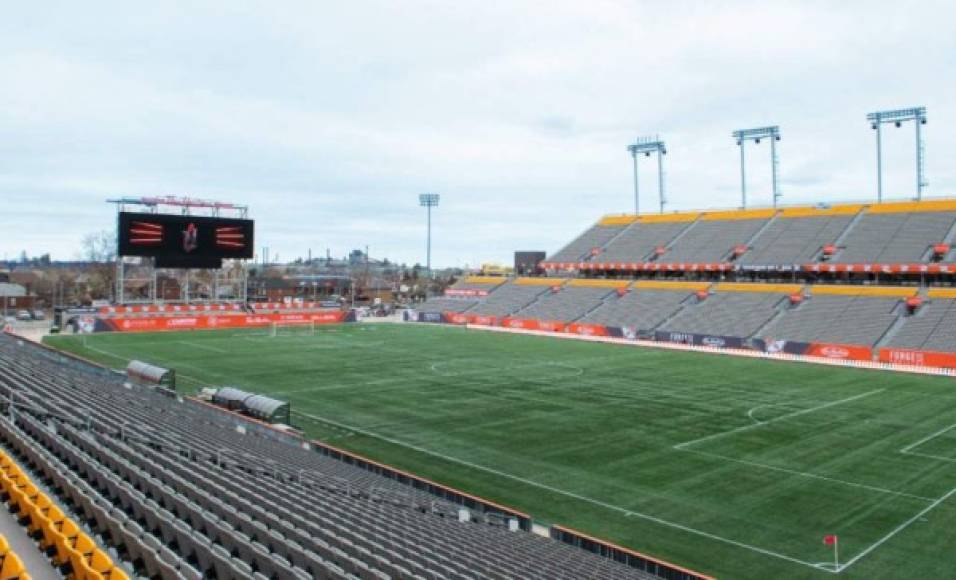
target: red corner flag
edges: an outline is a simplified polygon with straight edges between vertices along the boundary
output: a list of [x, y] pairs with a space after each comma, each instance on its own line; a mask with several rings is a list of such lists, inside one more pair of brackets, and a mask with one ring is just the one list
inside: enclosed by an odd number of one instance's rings
[[835, 535], [827, 535], [823, 537], [823, 543], [828, 546], [834, 545], [838, 542], [838, 537]]

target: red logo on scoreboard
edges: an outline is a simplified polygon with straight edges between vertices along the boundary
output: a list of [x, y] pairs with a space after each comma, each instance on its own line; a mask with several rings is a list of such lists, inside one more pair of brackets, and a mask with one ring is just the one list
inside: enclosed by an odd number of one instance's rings
[[198, 227], [193, 223], [189, 223], [183, 233], [183, 250], [188, 253], [194, 251], [198, 246]]

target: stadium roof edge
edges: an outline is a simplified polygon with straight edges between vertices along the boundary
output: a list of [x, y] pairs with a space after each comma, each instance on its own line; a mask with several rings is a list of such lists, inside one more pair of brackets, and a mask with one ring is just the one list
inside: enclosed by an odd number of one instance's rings
[[598, 221], [599, 225], [608, 227], [629, 225], [635, 222], [652, 223], [693, 221], [699, 218], [709, 221], [743, 219], [766, 219], [774, 215], [786, 218], [855, 214], [864, 209], [871, 213], [896, 213], [913, 212], [956, 211], [956, 198], [927, 198], [919, 201], [908, 200], [879, 203], [869, 202], [785, 206], [777, 208], [719, 209], [679, 211], [661, 214], [607, 214]]

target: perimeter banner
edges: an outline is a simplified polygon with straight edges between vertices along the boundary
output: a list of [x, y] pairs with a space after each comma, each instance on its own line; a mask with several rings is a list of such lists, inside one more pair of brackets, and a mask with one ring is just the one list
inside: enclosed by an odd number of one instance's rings
[[558, 321], [542, 321], [534, 319], [512, 318], [504, 318], [501, 322], [501, 326], [509, 328], [515, 328], [527, 330], [537, 330], [555, 332], [562, 332], [565, 328], [565, 323]]
[[941, 367], [948, 368], [956, 368], [956, 353], [952, 353], [933, 351], [926, 351], [909, 349], [887, 348], [881, 348], [879, 351], [879, 358], [880, 362], [921, 366]]
[[743, 339], [739, 337], [710, 335], [705, 334], [664, 331], [656, 331], [654, 335], [654, 340], [662, 342], [670, 342], [689, 345], [700, 346], [704, 346], [716, 348], [744, 348]]
[[572, 323], [566, 327], [566, 332], [586, 336], [610, 336], [609, 330], [606, 326], [594, 324]]
[[461, 325], [469, 323], [468, 316], [462, 313], [458, 312], [445, 312], [444, 317], [446, 322], [452, 324], [457, 324]]
[[758, 338], [749, 340], [752, 349], [768, 353], [782, 353], [798, 355], [804, 355], [810, 350], [810, 343], [794, 341], [769, 339], [760, 339]]
[[809, 356], [815, 356], [834, 359], [865, 361], [872, 361], [873, 356], [873, 352], [871, 348], [867, 346], [825, 343], [811, 343], [809, 348], [805, 354]]
[[182, 330], [229, 328], [262, 327], [274, 324], [331, 324], [355, 321], [355, 312], [336, 310], [307, 313], [280, 313], [249, 315], [210, 315], [180, 316], [95, 319], [77, 319], [74, 325], [75, 332], [87, 333], [92, 332], [148, 332]]

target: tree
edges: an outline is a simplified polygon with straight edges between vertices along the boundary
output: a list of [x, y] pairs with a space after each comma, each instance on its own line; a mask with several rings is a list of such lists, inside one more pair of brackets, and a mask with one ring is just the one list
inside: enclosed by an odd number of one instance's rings
[[117, 250], [116, 233], [104, 230], [99, 232], [91, 233], [83, 237], [80, 248], [82, 259], [88, 262], [87, 269], [89, 276], [89, 289], [92, 299], [106, 299], [112, 295], [115, 278], [115, 263]]

